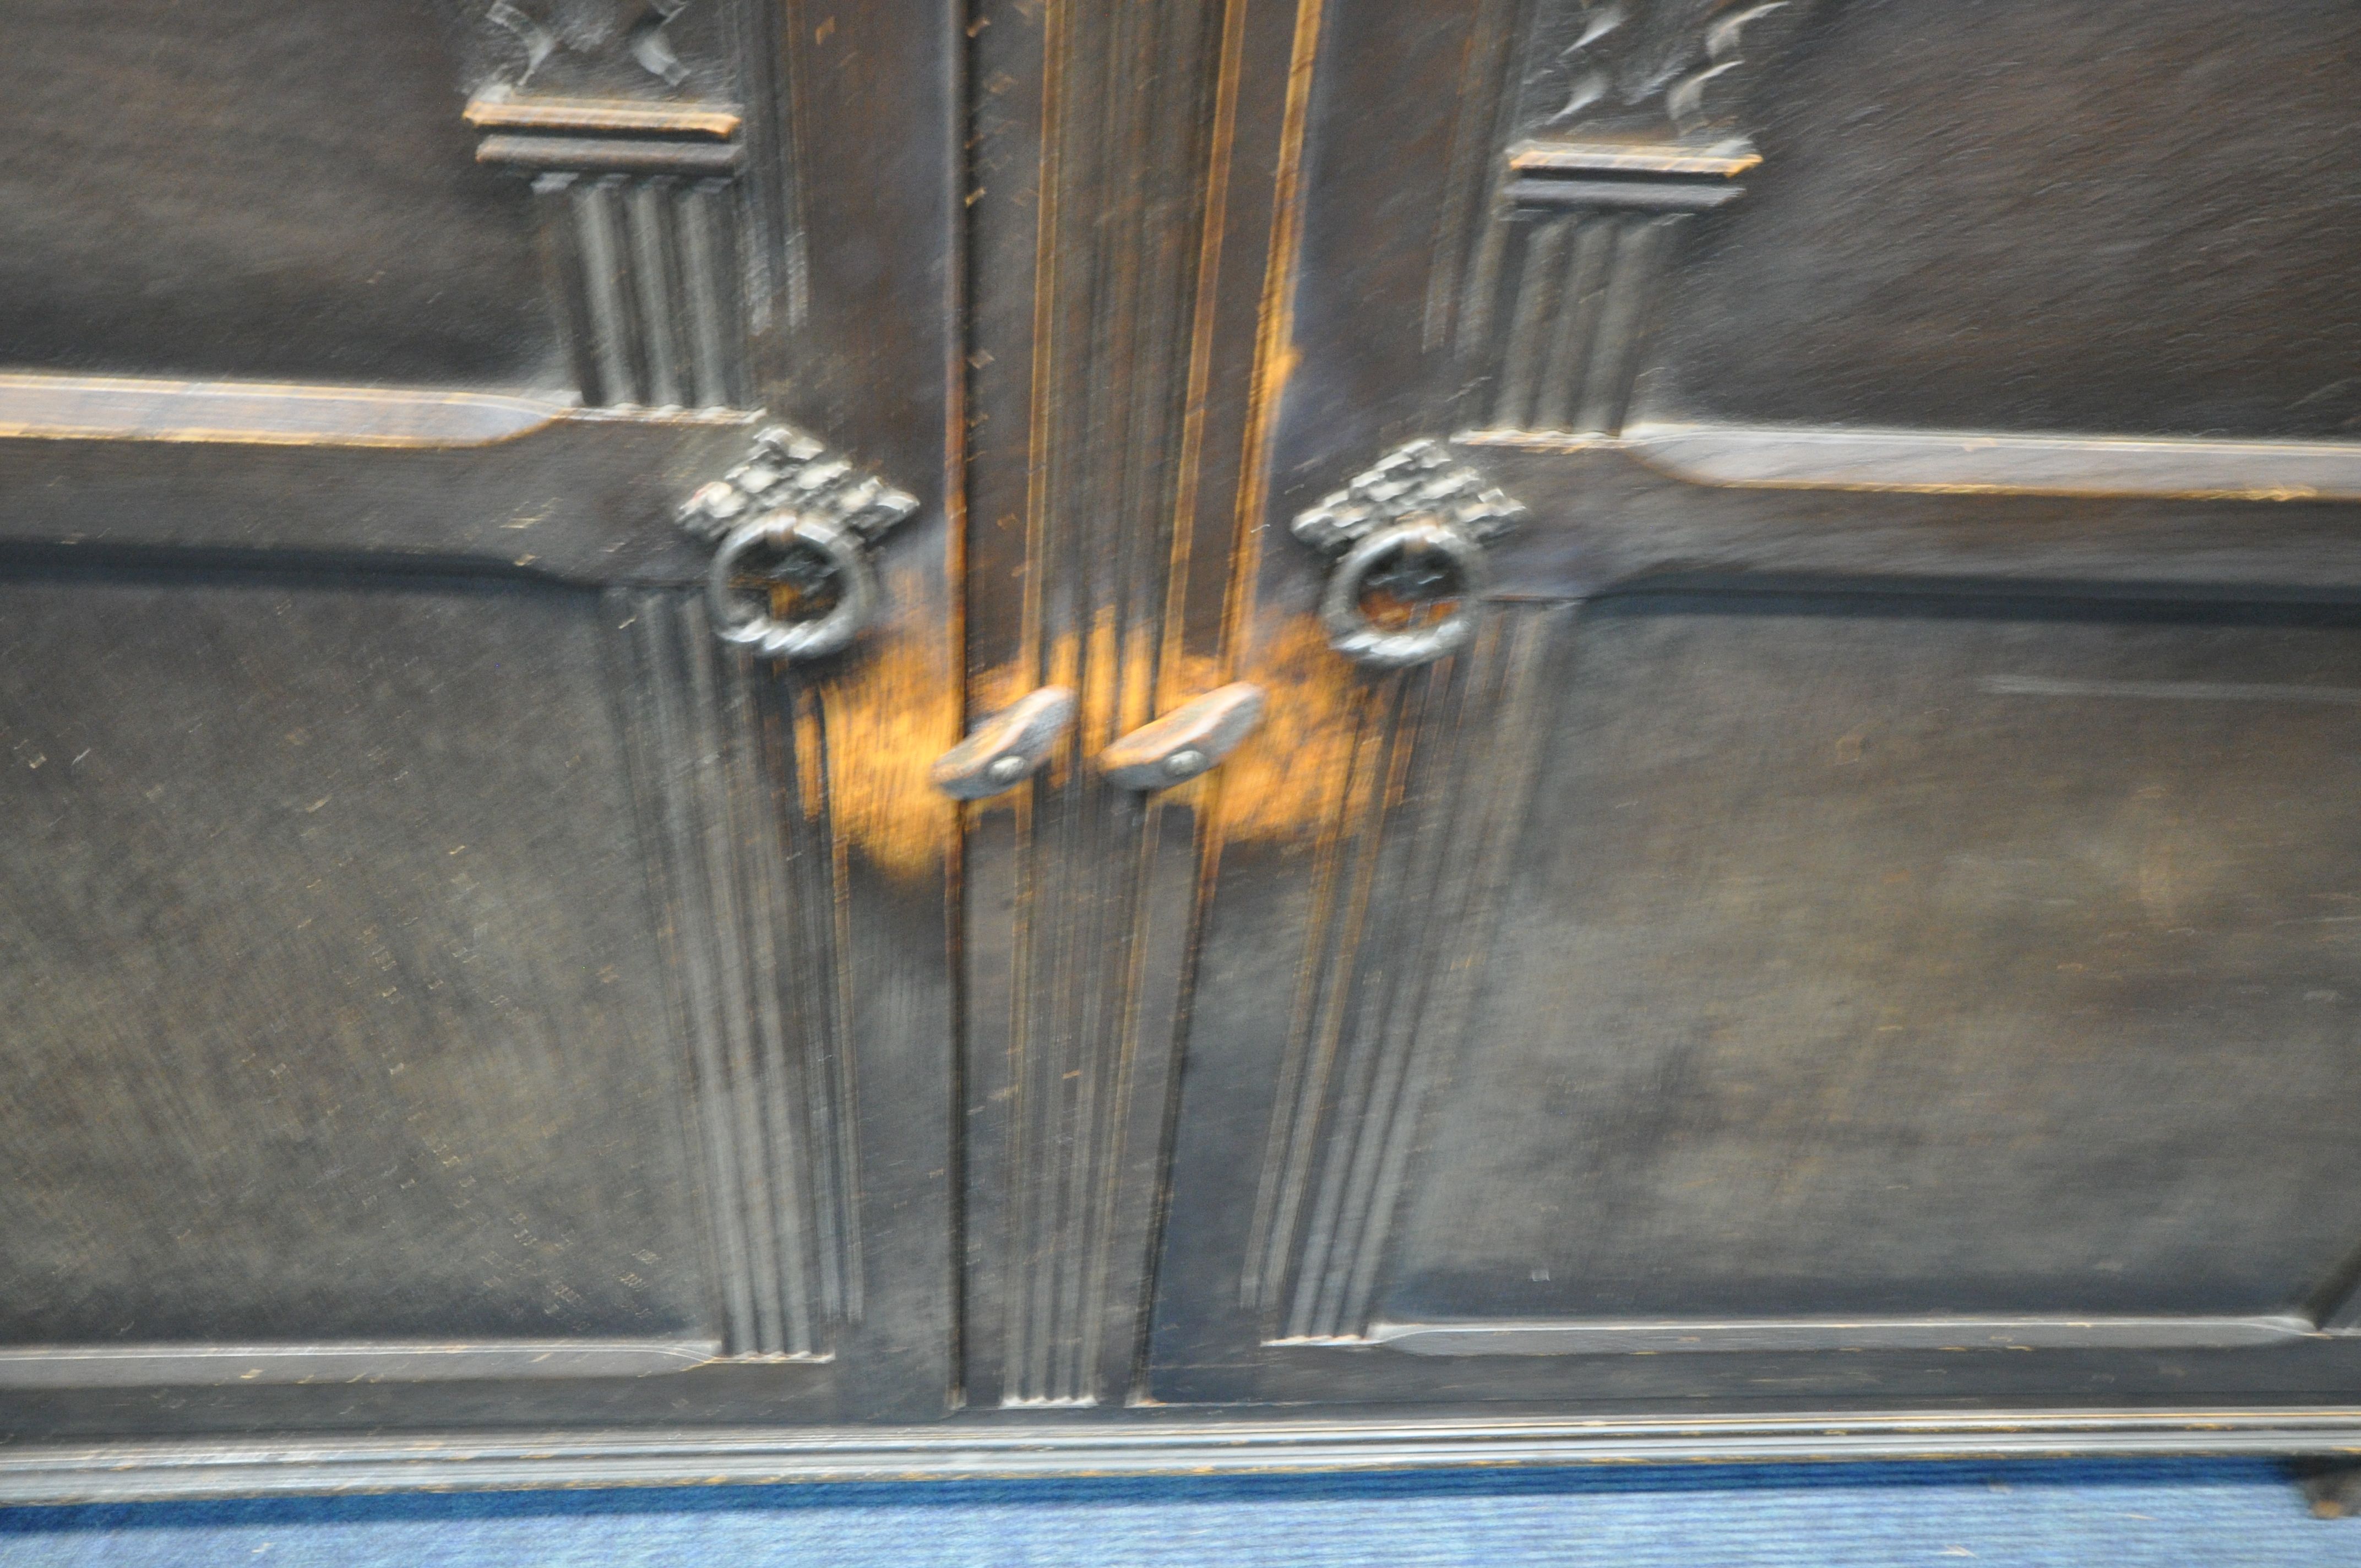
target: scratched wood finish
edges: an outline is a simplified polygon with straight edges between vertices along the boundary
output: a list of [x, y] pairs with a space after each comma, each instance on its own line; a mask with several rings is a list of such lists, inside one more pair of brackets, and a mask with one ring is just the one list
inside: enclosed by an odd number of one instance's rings
[[[669, 21], [623, 5], [370, 5], [346, 27], [260, 0], [195, 13], [131, 1], [37, 16], [9, 63], [20, 127], [1, 446], [11, 791], [52, 829], [11, 841], [11, 1054], [23, 1080], [7, 1154], [12, 1311], [0, 1366], [0, 1428], [32, 1434], [434, 1427], [939, 1415], [952, 1383], [950, 808], [925, 788], [925, 764], [957, 735], [951, 316], [957, 192], [950, 19], [916, 5], [816, 25], [762, 5], [699, 5]], [[707, 553], [671, 521], [680, 499], [743, 456], [760, 410], [813, 425], [923, 500], [879, 565], [890, 608], [851, 655], [788, 680], [716, 642], [694, 592]], [[533, 181], [630, 166], [595, 277], [549, 245]], [[843, 109], [891, 86], [900, 134], [867, 137]], [[726, 151], [727, 189], [668, 148]], [[800, 159], [846, 175], [807, 191]]]
[[[2288, 5], [2246, 51], [2193, 6], [2086, 14], [2067, 48], [2032, 49], [2033, 8], [1594, 6], [1504, 7], [1432, 9], [1331, 6], [1320, 39], [1285, 391], [1274, 406], [1263, 546], [1236, 669], [1272, 691], [1272, 724], [1225, 762], [1144, 1391], [1155, 1401], [1569, 1402], [1598, 1412], [1692, 1398], [1868, 1402], [2349, 1399], [2361, 1362], [2347, 1332], [2361, 1233], [2316, 1198], [2347, 1185], [2355, 1124], [2334, 1088], [2353, 967], [2334, 910], [2351, 891], [2328, 818], [2349, 800], [2353, 556], [2337, 335], [2291, 302], [2351, 284], [2345, 171], [2318, 183], [2301, 148], [2353, 117], [2337, 76], [2350, 19], [2329, 6]], [[1284, 537], [1288, 519], [1410, 437], [1458, 434], [1461, 459], [1532, 510], [1490, 553], [1497, 605], [1456, 657], [1405, 675], [1341, 666], [1313, 619], [1323, 559]], [[2282, 247], [2172, 259], [2206, 220], [2160, 192], [2168, 161], [2220, 203], [2262, 192]], [[2036, 102], [2078, 104], [2076, 176], [2104, 194], [2053, 222], [2034, 164], [2058, 156]], [[1821, 258], [1839, 258], [1845, 326], [1817, 330]], [[1949, 286], [1949, 224], [1974, 226], [1978, 275]], [[1927, 157], [1898, 159], [1858, 111], [1872, 103]], [[1990, 136], [1939, 137], [1971, 101], [1993, 104]], [[2230, 100], [2191, 115], [2192, 71]]]
[[1180, 0], [1113, 11], [1082, 4], [989, 8], [975, 48], [978, 190], [973, 205], [969, 702], [982, 716], [1045, 684], [1076, 690], [1079, 718], [1047, 770], [1024, 787], [970, 808], [967, 822], [967, 1396], [1000, 1407], [1120, 1405], [1129, 1394], [1143, 1340], [1181, 1013], [1191, 957], [1209, 782], [1147, 791], [1117, 786], [1094, 761], [1117, 738], [1226, 683], [1223, 630], [1240, 541], [1233, 521], [1249, 441], [1255, 321], [1271, 255], [1269, 149], [1286, 109], [1287, 6]]
[[[30, 6], [3, 62], [0, 284], [0, 761], [27, 830], [6, 849], [19, 1097], [5, 1133], [0, 1498], [337, 1486], [2078, 1446], [2318, 1448], [2361, 1442], [2361, 1229], [2351, 1226], [2349, 817], [2360, 641], [2351, 15], [2330, 0], [1941, 5], [1930, 0], [1145, 0], [1139, 5], [369, 0], [335, 22], [282, 0]], [[714, 642], [675, 505], [784, 419], [921, 501], [877, 554], [884, 612], [842, 656], [778, 670]], [[1327, 563], [1289, 535], [1295, 513], [1417, 438], [1523, 502], [1466, 648], [1414, 671], [1364, 672], [1328, 648], [1316, 614]], [[1115, 739], [1235, 680], [1268, 694], [1262, 727], [1205, 775], [1160, 792], [1115, 788], [1094, 761]], [[1048, 768], [1005, 795], [955, 806], [926, 776], [966, 727], [1046, 684], [1074, 688], [1078, 720]]]

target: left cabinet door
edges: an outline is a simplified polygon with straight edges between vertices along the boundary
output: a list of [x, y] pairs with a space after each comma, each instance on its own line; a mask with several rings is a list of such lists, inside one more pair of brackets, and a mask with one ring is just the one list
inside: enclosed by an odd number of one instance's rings
[[[940, 1415], [952, 1389], [949, 861], [956, 819], [923, 772], [959, 732], [960, 696], [945, 476], [955, 471], [956, 19], [947, 7], [894, 0], [821, 18], [762, 0], [362, 0], [324, 10], [303, 0], [28, 0], [0, 67], [0, 1434], [193, 1438], [257, 1430], [786, 1421]], [[714, 620], [761, 606], [759, 576], [708, 607], [710, 550], [675, 514], [785, 423], [915, 500], [867, 549], [875, 604], [848, 650], [788, 665], [717, 639]], [[844, 587], [779, 559], [770, 613]]]

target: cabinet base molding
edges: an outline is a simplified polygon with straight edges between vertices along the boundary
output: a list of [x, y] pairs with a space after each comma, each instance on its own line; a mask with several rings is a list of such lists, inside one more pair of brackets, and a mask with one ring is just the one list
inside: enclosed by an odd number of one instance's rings
[[1828, 1414], [1745, 1420], [1264, 1420], [1146, 1419], [1123, 1424], [998, 1420], [984, 1411], [927, 1427], [844, 1429], [792, 1433], [714, 1429], [656, 1435], [550, 1431], [351, 1440], [303, 1435], [205, 1442], [28, 1444], [0, 1450], [0, 1505], [456, 1490], [774, 1484], [829, 1481], [1341, 1472], [1436, 1467], [2143, 1455], [2361, 1455], [2361, 1408], [2268, 1410]]

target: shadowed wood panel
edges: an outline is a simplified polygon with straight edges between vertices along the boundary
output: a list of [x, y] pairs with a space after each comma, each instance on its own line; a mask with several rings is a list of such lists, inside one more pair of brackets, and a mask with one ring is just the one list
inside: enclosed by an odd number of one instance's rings
[[1265, 1312], [1267, 1338], [1291, 1340], [1349, 1338], [1358, 1333], [1389, 1243], [1430, 1083], [1444, 1070], [1466, 1015], [1535, 759], [1547, 656], [1570, 611], [1559, 609], [1491, 613], [1465, 655], [1371, 683], [1354, 714], [1348, 773], [1333, 821], [1323, 825], [1292, 1021], [1259, 1182], [1243, 1283], [1244, 1304]]
[[596, 598], [566, 591], [399, 583], [363, 587], [252, 578], [16, 580], [0, 593], [0, 1047], [8, 1087], [0, 1119], [0, 1337], [13, 1343], [628, 1337], [705, 1340], [708, 1293], [678, 1111], [680, 1078]]
[[1741, 1349], [1784, 1343], [2224, 1343], [2302, 1334], [2349, 1289], [2361, 1230], [2338, 1195], [2361, 1177], [2349, 1065], [2361, 1006], [2361, 863], [2345, 824], [2361, 779], [2361, 635], [2337, 612], [2221, 610], [2197, 625], [2067, 604], [2045, 614], [1909, 615], [1909, 601], [1632, 599], [1587, 610], [1511, 885], [1470, 1047], [1434, 1112], [1377, 1313], [1390, 1325], [1498, 1326], [1497, 1348], [1642, 1349], [1679, 1319]]
[[196, 7], [148, 0], [27, 0], [9, 8], [9, 47], [0, 54], [0, 123], [12, 150], [0, 174], [0, 362], [60, 370], [555, 389], [565, 378], [555, 314], [543, 296], [523, 183], [476, 164], [442, 21], [427, 5], [368, 3], [325, 8], [298, 0], [220, 0]]
[[2361, 19], [2343, 0], [2290, 0], [2234, 13], [2202, 0], [2059, 6], [2035, 0], [1828, 6], [1777, 66], [1755, 110], [1765, 159], [1743, 203], [1697, 225], [1688, 264], [1671, 280], [1658, 334], [1653, 409], [1671, 418], [2014, 431], [2347, 439], [2361, 424], [2361, 317], [2351, 309], [2361, 217], [2361, 167], [2350, 156]]

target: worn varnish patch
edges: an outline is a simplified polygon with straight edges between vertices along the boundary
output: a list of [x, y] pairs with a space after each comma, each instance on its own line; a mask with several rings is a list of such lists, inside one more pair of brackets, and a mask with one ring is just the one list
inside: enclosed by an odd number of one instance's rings
[[[946, 677], [957, 665], [943, 629], [907, 610], [871, 635], [849, 660], [814, 683], [820, 698], [818, 706], [797, 705], [796, 753], [803, 779], [802, 799], [807, 815], [831, 812], [838, 838], [895, 880], [933, 875], [949, 857], [958, 822], [955, 805], [928, 784], [928, 768], [961, 736], [956, 684]], [[826, 790], [816, 790], [814, 773], [825, 757]], [[893, 594], [888, 598], [907, 604], [912, 596]]]
[[1373, 681], [1331, 650], [1315, 618], [1304, 613], [1279, 623], [1244, 676], [1264, 686], [1268, 695], [1262, 726], [1211, 775], [1220, 780], [1214, 819], [1223, 841], [1305, 840], [1334, 817], [1347, 777]]

